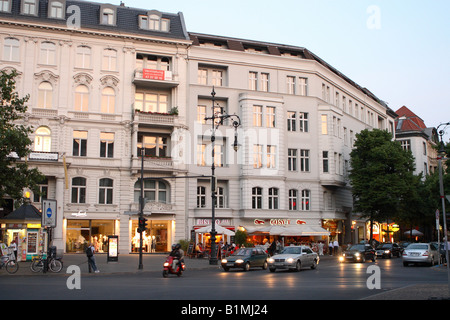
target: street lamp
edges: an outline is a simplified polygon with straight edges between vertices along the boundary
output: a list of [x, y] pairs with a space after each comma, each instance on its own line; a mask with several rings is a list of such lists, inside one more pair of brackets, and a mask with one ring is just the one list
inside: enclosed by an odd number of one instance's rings
[[[216, 199], [217, 181], [215, 175], [215, 132], [219, 125], [223, 125], [223, 121], [227, 119], [233, 119], [232, 125], [235, 130], [234, 141], [232, 145], [233, 148], [236, 152], [238, 150], [239, 146], [237, 138], [237, 128], [241, 125], [240, 118], [236, 114], [230, 115], [225, 112], [222, 107], [215, 105], [215, 94], [214, 87], [211, 93], [212, 99], [212, 117], [205, 117], [204, 121], [212, 120], [211, 143], [212, 153], [211, 178], [211, 186], [212, 210], [211, 233], [211, 246], [210, 265], [218, 265], [216, 242], [216, 237], [217, 233], [215, 227], [215, 211]], [[217, 108], [221, 112], [215, 112]]]
[[[445, 132], [445, 128], [439, 131], [439, 127], [446, 126], [450, 125], [450, 122], [444, 124], [440, 124], [437, 128], [438, 133], [440, 137], [440, 146], [438, 152], [439, 172], [440, 195], [442, 206], [443, 214], [444, 234], [445, 248], [447, 265], [448, 279], [448, 289], [450, 294], [450, 270], [449, 266], [450, 262], [449, 259], [448, 236], [446, 218], [445, 200], [445, 196], [443, 182], [443, 173], [442, 160], [445, 159], [446, 153], [444, 146], [443, 140], [443, 136]], [[438, 248], [438, 252], [441, 250]]]

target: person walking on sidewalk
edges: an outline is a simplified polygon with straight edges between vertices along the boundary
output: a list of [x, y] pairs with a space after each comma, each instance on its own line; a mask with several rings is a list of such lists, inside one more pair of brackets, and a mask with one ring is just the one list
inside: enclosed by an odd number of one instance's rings
[[93, 268], [91, 269], [94, 270], [95, 273], [99, 273], [99, 271], [96, 265], [96, 263], [94, 255], [95, 249], [92, 243], [90, 243], [86, 250], [86, 254], [88, 259], [89, 268]]

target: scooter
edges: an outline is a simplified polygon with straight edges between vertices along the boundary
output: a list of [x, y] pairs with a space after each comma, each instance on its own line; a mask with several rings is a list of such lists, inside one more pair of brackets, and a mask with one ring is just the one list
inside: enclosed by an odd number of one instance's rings
[[181, 262], [181, 267], [180, 269], [180, 264], [177, 262], [174, 266], [174, 263], [175, 257], [169, 255], [163, 265], [163, 276], [164, 278], [168, 277], [169, 274], [175, 274], [179, 277], [180, 277], [185, 269], [185, 265], [184, 262]]

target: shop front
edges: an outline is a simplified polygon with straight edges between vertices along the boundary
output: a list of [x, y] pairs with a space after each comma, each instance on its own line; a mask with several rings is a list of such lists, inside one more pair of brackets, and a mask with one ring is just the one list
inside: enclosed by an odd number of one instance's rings
[[91, 243], [94, 245], [96, 252], [103, 253], [107, 252], [108, 236], [116, 235], [117, 225], [117, 220], [87, 219], [68, 219], [65, 221], [66, 237], [66, 253], [84, 253], [87, 246]]
[[[212, 226], [211, 219], [196, 219], [193, 228], [194, 234], [192, 240], [197, 244], [201, 244], [201, 246], [207, 250], [211, 248], [211, 237], [210, 230]], [[234, 240], [235, 227], [232, 224], [232, 219], [224, 218], [226, 219], [215, 219], [216, 233], [217, 231], [216, 239], [216, 243], [231, 244]]]
[[[146, 215], [147, 221], [146, 229], [142, 234], [143, 243], [142, 248], [142, 253], [148, 253], [169, 252], [171, 249], [171, 245], [173, 242], [173, 236], [175, 229], [175, 222], [172, 218], [171, 214], [169, 218], [168, 215], [154, 215], [151, 217]], [[131, 245], [130, 249], [132, 253], [138, 253], [140, 244], [140, 234], [138, 231], [138, 217], [133, 217], [129, 222], [130, 235]]]

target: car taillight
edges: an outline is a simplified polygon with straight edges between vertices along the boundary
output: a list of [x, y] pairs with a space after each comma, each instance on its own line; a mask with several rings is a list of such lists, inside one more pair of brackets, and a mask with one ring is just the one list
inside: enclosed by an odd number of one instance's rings
[[423, 256], [427, 256], [430, 254], [428, 253], [430, 252], [426, 251], [421, 255]]

